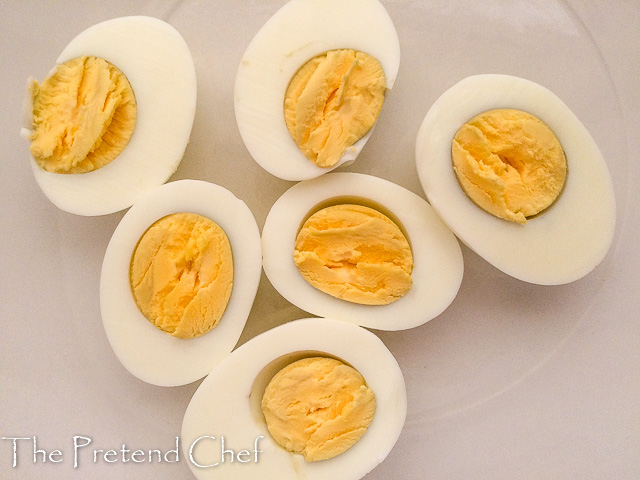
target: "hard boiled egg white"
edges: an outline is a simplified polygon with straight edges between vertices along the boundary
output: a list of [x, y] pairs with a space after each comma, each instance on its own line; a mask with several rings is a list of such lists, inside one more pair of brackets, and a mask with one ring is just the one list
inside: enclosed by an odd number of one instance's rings
[[[181, 436], [183, 455], [195, 476], [201, 480], [218, 478], [233, 479], [259, 478], [263, 479], [352, 480], [361, 478], [384, 460], [395, 444], [402, 429], [406, 415], [406, 391], [402, 373], [392, 354], [375, 335], [362, 328], [339, 321], [327, 319], [301, 319], [272, 329], [254, 338], [237, 349], [211, 372], [196, 391], [185, 413]], [[302, 456], [288, 452], [273, 440], [267, 428], [261, 408], [262, 395], [269, 381], [284, 365], [308, 356], [327, 356], [337, 358], [360, 372], [376, 397], [376, 412], [365, 434], [347, 451], [331, 459], [314, 462], [305, 462]], [[241, 462], [236, 459], [232, 462], [227, 454], [225, 463], [221, 461], [221, 436], [226, 449], [250, 451]], [[256, 439], [259, 452], [256, 460], [254, 451]]]
[[[112, 213], [129, 207], [145, 192], [166, 182], [178, 167], [188, 143], [196, 109], [196, 74], [190, 51], [181, 35], [170, 25], [158, 19], [141, 16], [132, 16], [113, 19], [95, 25], [82, 32], [70, 42], [57, 59], [58, 64], [83, 55], [103, 58], [121, 70], [131, 84], [137, 103], [137, 119], [133, 136], [121, 154], [109, 164], [91, 172], [79, 174], [61, 174], [46, 172], [31, 158], [32, 169], [37, 182], [47, 197], [62, 210], [81, 215], [99, 215]], [[30, 134], [31, 120], [29, 115], [21, 132], [26, 138]]]
[[237, 72], [234, 96], [236, 121], [242, 138], [254, 160], [271, 174], [283, 179], [296, 181], [317, 177], [337, 167], [354, 161], [371, 135], [373, 128], [349, 149], [333, 168], [320, 168], [304, 156], [289, 134], [283, 115], [284, 95], [290, 80], [302, 65], [312, 58], [329, 50], [348, 48], [364, 52], [378, 59], [384, 70], [388, 89], [392, 89], [399, 68], [400, 54], [399, 40], [393, 22], [381, 3], [376, 0], [291, 0], [267, 21], [254, 38], [246, 50]]
[[[106, 251], [101, 272], [100, 301], [103, 324], [109, 341], [117, 357], [128, 371], [145, 382], [163, 386], [175, 386], [190, 383], [207, 375], [217, 363], [232, 351], [244, 327], [256, 294], [261, 272], [260, 242], [259, 231], [253, 215], [246, 204], [222, 187], [207, 182], [194, 180], [182, 180], [165, 184], [144, 195], [125, 215], [114, 232]], [[231, 244], [234, 272], [234, 282], [228, 305], [218, 325], [206, 334], [192, 339], [176, 338], [157, 328], [142, 315], [135, 302], [129, 279], [129, 274], [132, 254], [141, 236], [155, 222], [166, 215], [179, 212], [189, 212], [199, 214], [212, 220], [224, 230]]]
[[[513, 277], [535, 284], [562, 284], [574, 281], [589, 273], [602, 261], [612, 242], [615, 225], [615, 200], [610, 175], [600, 150], [584, 126], [570, 109], [554, 94], [543, 86], [521, 78], [506, 75], [486, 74], [466, 78], [446, 91], [431, 107], [422, 124], [417, 137], [416, 156], [419, 178], [430, 203], [443, 220], [464, 243], [494, 266]], [[505, 221], [488, 214], [473, 203], [461, 189], [452, 168], [451, 143], [457, 129], [476, 114], [495, 108], [512, 108], [525, 111], [537, 117], [548, 125], [560, 141], [566, 155], [568, 171], [564, 189], [551, 207], [522, 225]]]
[[[331, 173], [318, 178], [298, 183], [285, 192], [273, 205], [266, 219], [262, 234], [263, 266], [267, 277], [282, 296], [298, 307], [315, 315], [342, 320], [362, 326], [384, 330], [398, 330], [411, 328], [420, 325], [442, 313], [450, 304], [457, 294], [463, 276], [463, 262], [460, 247], [455, 237], [424, 199], [405, 189], [384, 179], [357, 173]], [[348, 302], [324, 293], [307, 283], [298, 270], [293, 259], [295, 239], [302, 224], [311, 214], [323, 207], [347, 202], [359, 203], [376, 208], [397, 221], [412, 248], [414, 265], [412, 275], [413, 283], [408, 293], [398, 300], [387, 305], [364, 305]]]

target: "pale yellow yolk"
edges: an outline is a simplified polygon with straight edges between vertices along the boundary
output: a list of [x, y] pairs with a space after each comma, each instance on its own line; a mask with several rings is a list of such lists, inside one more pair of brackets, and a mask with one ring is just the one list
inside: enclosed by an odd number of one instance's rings
[[374, 416], [376, 407], [375, 396], [358, 371], [337, 360], [323, 357], [314, 357], [300, 360], [289, 365], [275, 375], [265, 390], [262, 402], [262, 407], [268, 428], [275, 441], [289, 451], [303, 455], [306, 461], [317, 461], [331, 458], [344, 452], [359, 440], [366, 431]]
[[567, 164], [563, 149], [555, 135], [546, 124], [534, 116], [522, 111], [509, 109], [500, 109], [485, 112], [471, 119], [458, 130], [452, 143], [452, 160], [460, 185], [471, 200], [486, 211], [502, 219], [524, 224], [527, 218], [543, 211], [555, 201], [564, 186], [567, 173]]
[[294, 261], [305, 280], [314, 287], [337, 298], [356, 303], [370, 305], [384, 305], [396, 301], [408, 292], [412, 284], [413, 257], [408, 241], [395, 223], [377, 210], [359, 205], [345, 204], [326, 208], [315, 213], [305, 222], [295, 241]]
[[347, 149], [368, 132], [375, 122], [383, 105], [386, 83], [384, 72], [379, 62], [370, 55], [352, 50], [332, 50], [309, 61], [298, 71], [291, 81], [285, 95], [284, 110], [285, 121], [292, 137], [306, 157], [321, 167], [332, 167], [337, 163]]
[[71, 60], [58, 66], [53, 74], [40, 85], [34, 79], [30, 86], [33, 103], [33, 129], [31, 151], [33, 157], [43, 170], [56, 173], [83, 173], [97, 169], [109, 163], [119, 155], [131, 138], [136, 123], [137, 109], [135, 97], [128, 80], [118, 69], [103, 59], [85, 56]]
[[133, 254], [130, 271], [130, 280], [136, 303], [146, 318], [158, 328], [176, 337], [183, 338], [192, 338], [205, 334], [218, 324], [226, 308], [231, 294], [233, 282], [233, 262], [231, 249], [227, 236], [219, 226], [209, 219], [193, 213], [178, 213], [164, 217], [152, 225], [141, 238]]

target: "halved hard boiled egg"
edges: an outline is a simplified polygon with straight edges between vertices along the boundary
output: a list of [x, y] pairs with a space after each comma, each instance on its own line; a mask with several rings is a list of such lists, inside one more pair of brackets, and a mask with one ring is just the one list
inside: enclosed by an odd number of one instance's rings
[[[379, 338], [363, 328], [337, 320], [312, 318], [296, 320], [270, 330], [252, 339], [233, 352], [211, 372], [198, 388], [190, 402], [184, 417], [181, 436], [183, 455], [195, 476], [200, 480], [218, 478], [232, 479], [263, 478], [323, 480], [355, 480], [361, 478], [385, 459], [398, 439], [406, 416], [406, 390], [401, 370], [393, 356]], [[337, 360], [358, 372], [364, 381], [375, 397], [375, 413], [364, 434], [345, 451], [331, 458], [317, 461], [306, 461], [301, 454], [291, 452], [276, 442], [269, 431], [262, 406], [265, 390], [277, 373], [299, 360], [326, 358]], [[332, 416], [348, 415], [354, 406], [342, 403], [326, 409], [336, 412]], [[269, 397], [279, 394], [273, 393], [270, 386]], [[321, 381], [321, 376], [310, 382]], [[335, 435], [348, 433], [341, 430]]]
[[[463, 275], [463, 261], [460, 247], [455, 237], [424, 199], [389, 181], [369, 175], [354, 173], [333, 173], [293, 185], [274, 203], [266, 219], [262, 234], [263, 266], [267, 277], [282, 296], [298, 307], [315, 315], [342, 320], [362, 326], [384, 330], [400, 330], [418, 326], [442, 313], [457, 295]], [[326, 221], [326, 214], [311, 226], [308, 222], [317, 213], [335, 205], [348, 212], [348, 218]], [[327, 249], [332, 249], [328, 256], [333, 258], [318, 267], [304, 268], [312, 262], [316, 265]], [[300, 241], [306, 223], [310, 231], [318, 233], [317, 238]], [[321, 246], [318, 242], [330, 236], [330, 247]], [[318, 288], [319, 283], [333, 284], [326, 288]], [[377, 301], [381, 294], [389, 300]]]
[[[128, 371], [145, 382], [162, 386], [174, 386], [186, 384], [202, 378], [234, 348], [244, 327], [256, 294], [261, 272], [260, 237], [255, 219], [246, 204], [224, 188], [207, 182], [194, 180], [183, 180], [168, 183], [147, 193], [130, 208], [115, 230], [106, 250], [101, 272], [100, 301], [103, 324], [110, 344], [118, 359]], [[186, 213], [209, 220], [219, 227], [228, 240], [231, 252], [232, 265], [228, 265], [229, 257], [227, 253], [218, 255], [223, 264], [219, 266], [209, 257], [198, 264], [197, 251], [206, 249], [207, 237], [197, 233], [190, 236], [180, 245], [187, 253], [169, 253], [181, 265], [150, 265], [150, 260], [142, 260], [143, 266], [137, 267], [134, 263], [134, 254], [144, 241], [140, 238], [161, 220], [178, 213]], [[197, 335], [183, 325], [176, 328], [147, 317], [138, 306], [138, 289], [134, 290], [131, 279], [139, 275], [131, 269], [140, 270], [150, 278], [151, 283], [163, 276], [162, 268], [175, 269], [176, 279], [162, 284], [163, 292], [155, 293], [166, 312], [167, 306], [181, 311], [191, 308], [196, 313], [222, 309], [223, 313], [208, 330], [196, 324]], [[233, 279], [227, 303], [218, 308], [200, 297], [212, 295], [203, 289], [190, 307], [183, 305], [192, 300], [188, 293], [205, 282], [205, 277], [213, 277], [231, 269]], [[160, 237], [153, 233], [157, 238], [157, 250], [166, 247], [171, 250], [177, 243], [167, 237]], [[157, 262], [166, 264], [170, 259], [164, 258]], [[164, 318], [172, 316], [170, 311], [163, 313]], [[146, 286], [140, 282], [143, 295]], [[199, 223], [192, 229], [203, 227]]]
[[[575, 114], [550, 90], [529, 80], [507, 75], [487, 74], [467, 77], [449, 89], [432, 105], [421, 126], [416, 140], [416, 161], [420, 181], [430, 203], [445, 223], [465, 244], [498, 269], [518, 279], [531, 283], [547, 285], [570, 283], [586, 275], [602, 261], [612, 242], [615, 226], [615, 200], [610, 174], [598, 146]], [[546, 209], [520, 223], [514, 223], [488, 213], [466, 195], [457, 179], [452, 160], [452, 142], [461, 126], [478, 115], [496, 109], [515, 109], [535, 116], [555, 134], [566, 156], [566, 180], [559, 194]], [[480, 173], [491, 170], [488, 164], [480, 162], [478, 168]], [[507, 158], [504, 162], [514, 164], [519, 159]], [[490, 135], [495, 135], [500, 129], [492, 127]]]
[[[234, 96], [235, 113], [239, 131], [248, 150], [257, 163], [274, 176], [287, 180], [302, 180], [317, 177], [339, 166], [353, 162], [370, 136], [380, 105], [369, 105], [375, 86], [360, 87], [360, 83], [372, 82], [369, 73], [378, 70], [369, 66], [371, 58], [380, 64], [382, 72], [382, 90], [393, 88], [399, 66], [400, 54], [399, 40], [392, 21], [382, 4], [376, 0], [354, 0], [347, 2], [336, 0], [291, 0], [270, 18], [256, 35], [246, 50], [237, 71]], [[309, 70], [310, 62], [324, 62], [309, 83], [320, 87], [318, 94], [306, 92], [296, 108], [290, 106], [291, 99], [284, 100], [295, 74]], [[341, 127], [332, 129], [321, 119], [323, 115], [336, 120], [336, 125], [359, 126], [352, 139], [355, 143], [345, 143], [334, 138]], [[342, 145], [345, 153], [316, 155], [316, 149], [334, 143]], [[289, 126], [292, 132], [298, 131], [295, 142], [285, 121], [285, 107], [287, 111], [287, 119], [297, 119], [298, 126]], [[322, 122], [322, 127], [309, 135], [308, 122], [315, 128]], [[298, 147], [297, 140], [304, 141], [310, 140], [311, 146]], [[351, 93], [351, 87], [362, 92], [362, 96]], [[365, 105], [368, 110], [364, 113], [360, 113], [359, 106]], [[345, 67], [326, 66], [334, 62]], [[335, 86], [327, 79], [335, 76]], [[306, 123], [300, 126], [303, 115]], [[356, 52], [346, 54], [345, 49]], [[303, 90], [297, 86], [291, 90]], [[318, 108], [323, 111], [309, 111]]]
[[[87, 58], [106, 62], [122, 73], [130, 85], [135, 101], [133, 133], [121, 152], [111, 161], [103, 166], [81, 173], [64, 173], [44, 169], [32, 156], [31, 161], [32, 169], [37, 182], [44, 193], [56, 206], [71, 213], [92, 216], [112, 213], [130, 207], [143, 193], [166, 182], [179, 165], [189, 140], [196, 109], [196, 74], [191, 54], [185, 41], [176, 29], [162, 20], [143, 16], [132, 16], [112, 19], [95, 25], [82, 32], [70, 42], [60, 55], [52, 74], [68, 68], [68, 61]], [[95, 90], [101, 90], [108, 75], [88, 75], [86, 69], [75, 74], [64, 72], [69, 87], [55, 86], [56, 92], [40, 104], [60, 101], [56, 108], [64, 113], [64, 124], [68, 121], [74, 124], [55, 125], [53, 114], [37, 135], [55, 133], [61, 143], [79, 143], [86, 140], [91, 129], [96, 137], [86, 148], [92, 153], [113, 142], [119, 128], [107, 129], [108, 124], [83, 126], [82, 122], [93, 122], [98, 115], [87, 111], [91, 106], [87, 100]], [[41, 118], [33, 118], [34, 97], [30, 91], [21, 135], [29, 141], [40, 128]], [[99, 99], [95, 104], [107, 103], [118, 94], [116, 87], [105, 87], [104, 102]], [[77, 142], [68, 141], [74, 131], [83, 132]], [[63, 147], [51, 147], [55, 140], [47, 141], [46, 148], [57, 151]], [[71, 94], [63, 98], [63, 91], [68, 89]], [[70, 172], [86, 170], [71, 167]], [[112, 116], [108, 115], [104, 121], [109, 122]]]

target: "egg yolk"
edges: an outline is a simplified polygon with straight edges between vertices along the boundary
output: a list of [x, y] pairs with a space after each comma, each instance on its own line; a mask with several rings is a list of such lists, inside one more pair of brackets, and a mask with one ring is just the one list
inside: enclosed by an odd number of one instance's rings
[[316, 212], [304, 223], [296, 238], [293, 257], [296, 265], [304, 279], [314, 287], [335, 297], [354, 303], [370, 305], [384, 305], [396, 301], [408, 292], [412, 284], [413, 255], [408, 242], [398, 226], [389, 218], [375, 209], [355, 204], [344, 204], [329, 207]]
[[374, 416], [376, 408], [375, 395], [366, 384], [362, 375], [353, 368], [335, 359], [322, 357], [314, 357], [300, 360], [290, 364], [277, 373], [267, 386], [262, 399], [262, 408], [269, 431], [276, 442], [290, 452], [302, 454], [306, 461], [317, 461], [332, 458], [346, 451], [364, 435]]
[[563, 188], [567, 173], [567, 163], [563, 149], [558, 139], [548, 126], [535, 116], [519, 110], [507, 109], [496, 109], [479, 114], [463, 125], [457, 132], [452, 143], [452, 159], [455, 172], [462, 188], [472, 201], [489, 213], [506, 220], [524, 224], [527, 218], [543, 211], [555, 201]]
[[88, 172], [102, 167], [117, 157], [129, 142], [134, 130], [137, 114], [137, 106], [133, 91], [126, 77], [114, 66], [101, 58], [83, 56], [71, 60], [58, 66], [52, 74], [40, 85], [33, 79], [30, 85], [33, 107], [33, 130], [30, 149], [33, 157], [40, 167], [49, 172], [70, 174]]
[[227, 306], [231, 294], [233, 282], [233, 262], [230, 244], [225, 233], [216, 223], [205, 217], [191, 213], [177, 213], [162, 218], [152, 225], [141, 238], [133, 253], [130, 270], [130, 280], [135, 301], [146, 318], [158, 328], [176, 337], [183, 338], [193, 338], [205, 334], [218, 324]]
[[375, 122], [383, 105], [386, 83], [384, 72], [379, 62], [373, 57], [365, 53], [347, 49], [329, 51], [308, 61], [296, 74], [291, 81], [285, 94], [284, 109], [285, 122], [292, 137], [307, 158], [320, 167], [328, 168], [336, 165], [346, 150], [368, 132]]

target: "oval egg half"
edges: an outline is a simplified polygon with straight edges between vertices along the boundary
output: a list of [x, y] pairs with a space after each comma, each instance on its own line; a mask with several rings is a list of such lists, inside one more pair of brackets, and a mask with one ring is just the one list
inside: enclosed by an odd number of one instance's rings
[[376, 0], [291, 0], [270, 18], [259, 31], [245, 51], [237, 72], [234, 95], [235, 115], [240, 134], [249, 152], [259, 165], [273, 175], [282, 179], [297, 181], [317, 177], [341, 165], [353, 162], [372, 133], [373, 128], [347, 151], [333, 168], [320, 168], [305, 157], [293, 140], [286, 126], [283, 111], [285, 91], [291, 79], [301, 66], [314, 57], [330, 50], [347, 48], [364, 52], [376, 58], [382, 66], [385, 74], [387, 89], [392, 89], [399, 68], [400, 48], [396, 30], [391, 19], [381, 3]]
[[[361, 478], [384, 460], [395, 444], [403, 427], [406, 415], [406, 390], [402, 373], [394, 357], [378, 337], [362, 328], [336, 320], [312, 318], [293, 321], [270, 330], [252, 339], [237, 349], [213, 370], [198, 388], [189, 404], [184, 417], [181, 437], [183, 454], [196, 478], [200, 480], [219, 478], [232, 479], [260, 478], [264, 479], [353, 480]], [[376, 412], [366, 432], [351, 448], [331, 459], [306, 463], [301, 455], [290, 453], [275, 442], [270, 435], [261, 408], [262, 395], [269, 381], [284, 365], [309, 356], [324, 356], [336, 358], [356, 369], [363, 377], [376, 398]], [[221, 436], [226, 449], [245, 450], [250, 454], [243, 456], [243, 462], [231, 461], [228, 454], [224, 463], [221, 457]]]
[[[586, 275], [602, 261], [612, 243], [615, 227], [615, 200], [610, 174], [598, 146], [575, 114], [549, 89], [528, 80], [508, 75], [487, 74], [467, 77], [447, 90], [430, 108], [419, 130], [416, 143], [416, 161], [420, 181], [430, 203], [442, 219], [464, 243], [495, 267], [511, 276], [530, 283], [548, 285], [569, 283]], [[554, 132], [565, 152], [568, 172], [564, 189], [553, 205], [522, 225], [509, 222], [486, 213], [468, 198], [459, 185], [452, 166], [451, 145], [456, 131], [471, 118], [482, 112], [498, 108], [519, 109], [538, 117]]]
[[[177, 30], [162, 20], [143, 16], [132, 16], [108, 20], [86, 29], [70, 42], [57, 59], [58, 64], [83, 56], [101, 57], [114, 65], [126, 76], [133, 90], [137, 104], [137, 119], [132, 137], [120, 155], [107, 165], [94, 171], [78, 174], [61, 174], [44, 171], [31, 157], [32, 169], [36, 180], [45, 195], [59, 208], [71, 213], [90, 216], [108, 214], [130, 207], [143, 193], [166, 182], [179, 165], [188, 143], [195, 114], [197, 89], [195, 68], [189, 48]], [[31, 134], [31, 118], [29, 114], [21, 133], [26, 139]]]
[[[285, 192], [273, 205], [266, 219], [262, 234], [263, 266], [267, 277], [282, 296], [298, 307], [315, 315], [342, 320], [362, 326], [384, 330], [398, 330], [411, 328], [420, 325], [442, 313], [457, 295], [463, 277], [463, 261], [460, 247], [454, 235], [438, 217], [425, 200], [404, 188], [383, 179], [359, 173], [331, 173], [318, 178], [298, 183]], [[320, 208], [341, 203], [357, 203], [377, 209], [395, 221], [406, 236], [413, 253], [412, 287], [403, 297], [386, 305], [364, 305], [348, 302], [325, 293], [308, 284], [298, 270], [293, 258], [295, 240], [303, 222]]]
[[[241, 334], [254, 301], [261, 273], [260, 239], [258, 227], [252, 214], [246, 204], [222, 187], [207, 182], [195, 180], [181, 180], [168, 183], [146, 194], [127, 212], [115, 230], [106, 250], [101, 272], [100, 301], [103, 324], [110, 344], [118, 359], [128, 371], [145, 382], [162, 386], [175, 386], [190, 383], [203, 377], [234, 348]], [[141, 313], [136, 304], [129, 279], [132, 254], [140, 238], [153, 223], [170, 214], [181, 212], [195, 213], [211, 219], [223, 229], [230, 243], [233, 259], [234, 281], [227, 307], [218, 325], [207, 333], [197, 338], [187, 339], [176, 338], [157, 328]]]

